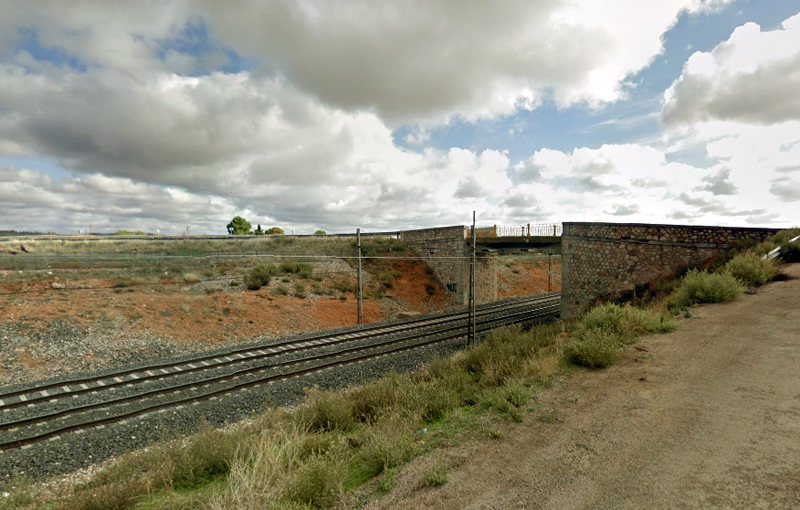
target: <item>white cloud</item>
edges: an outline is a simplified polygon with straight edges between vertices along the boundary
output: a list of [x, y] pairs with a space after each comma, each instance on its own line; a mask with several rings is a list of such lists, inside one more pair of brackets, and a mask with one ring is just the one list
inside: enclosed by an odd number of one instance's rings
[[511, 1], [499, 3], [466, 3], [456, 0], [426, 1], [418, 0], [397, 4], [365, 0], [343, 3], [312, 0], [301, 2], [245, 2], [235, 9], [217, 2], [205, 1], [205, 16], [215, 35], [240, 52], [264, 63], [264, 73], [279, 72], [296, 86], [328, 104], [347, 109], [373, 109], [389, 123], [442, 119], [456, 113], [470, 119], [493, 117], [535, 107], [548, 90], [562, 107], [584, 101], [594, 105], [621, 98], [623, 79], [647, 65], [662, 49], [661, 36], [683, 11], [698, 12], [723, 3], [692, 0], [663, 0], [656, 3], [633, 0], [612, 0], [600, 3], [584, 0]]
[[[0, 157], [48, 158], [71, 175], [59, 178], [12, 165], [0, 170], [0, 227], [68, 231], [91, 222], [99, 228], [168, 229], [190, 223], [193, 231], [221, 232], [232, 215], [243, 214], [254, 223], [292, 225], [295, 229], [341, 231], [360, 226], [377, 230], [468, 222], [471, 210], [481, 211], [481, 221], [518, 222], [577, 220], [643, 221], [766, 222], [787, 219], [786, 208], [767, 214], [763, 204], [795, 202], [800, 133], [794, 119], [753, 130], [739, 122], [692, 123], [681, 135], [689, 144], [704, 144], [719, 163], [706, 170], [669, 161], [663, 150], [629, 143], [563, 152], [543, 148], [524, 161], [511, 161], [506, 152], [453, 147], [440, 151], [425, 147], [438, 124], [456, 115], [474, 122], [537, 107], [549, 93], [561, 107], [583, 102], [592, 107], [625, 97], [625, 78], [648, 64], [662, 49], [662, 35], [685, 9], [697, 13], [725, 3], [690, 0], [591, 2], [587, 0], [514, 1], [501, 4], [417, 0], [398, 5], [363, 0], [334, 5], [328, 2], [242, 2], [235, 8], [215, 2], [0, 2]], [[399, 122], [415, 122], [406, 141], [421, 147], [410, 151], [395, 144], [391, 128]], [[200, 53], [182, 48], [194, 27], [208, 26], [206, 48]], [[252, 61], [252, 69], [226, 73], [231, 48]], [[18, 45], [30, 34], [55, 57], [49, 59]], [[719, 66], [744, 66], [733, 56], [718, 52]], [[703, 73], [701, 56], [684, 73]]]
[[[504, 204], [519, 207], [522, 197], [528, 198], [532, 204], [541, 205], [540, 200], [553, 200], [550, 211], [564, 220], [583, 221], [616, 221], [662, 223], [675, 221], [714, 224], [764, 224], [792, 221], [796, 216], [790, 207], [777, 206], [769, 196], [770, 181], [764, 179], [754, 193], [750, 193], [752, 186], [748, 176], [740, 183], [735, 179], [744, 175], [731, 169], [740, 167], [740, 162], [735, 158], [707, 169], [670, 161], [662, 150], [649, 146], [627, 145], [604, 145], [597, 149], [577, 148], [570, 153], [545, 149], [537, 152], [524, 164], [515, 166], [516, 176], [524, 182], [537, 182], [538, 194], [521, 194], [528, 184], [513, 187], [518, 192]], [[785, 181], [773, 186], [786, 202], [795, 200], [793, 183]], [[536, 179], [529, 179], [529, 167], [537, 168]], [[747, 189], [748, 193], [736, 193], [740, 189]]]
[[667, 127], [677, 127], [716, 120], [736, 121], [761, 124], [772, 124], [800, 119], [800, 14], [783, 21], [781, 29], [764, 32], [757, 24], [749, 23], [737, 28], [727, 41], [722, 42], [710, 52], [695, 52], [685, 64], [682, 74], [665, 93], [662, 114]]

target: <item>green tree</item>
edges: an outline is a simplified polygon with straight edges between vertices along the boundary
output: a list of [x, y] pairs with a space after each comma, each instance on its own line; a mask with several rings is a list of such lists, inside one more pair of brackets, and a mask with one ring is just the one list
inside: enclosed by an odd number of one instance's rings
[[247, 235], [251, 234], [251, 224], [247, 220], [239, 216], [235, 216], [232, 220], [227, 226], [228, 231], [234, 235]]
[[326, 231], [322, 230], [318, 230], [314, 232], [314, 235], [327, 235]]
[[264, 235], [264, 232], [261, 227], [259, 223], [257, 227], [257, 228], [254, 232], [255, 235]]
[[284, 230], [278, 227], [273, 227], [265, 231], [266, 236], [267, 235], [283, 235], [285, 234]]

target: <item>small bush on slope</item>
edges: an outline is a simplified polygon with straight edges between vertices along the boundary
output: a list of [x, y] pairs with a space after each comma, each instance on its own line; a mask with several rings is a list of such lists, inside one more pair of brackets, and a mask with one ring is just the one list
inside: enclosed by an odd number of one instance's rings
[[680, 286], [670, 297], [667, 304], [672, 309], [687, 307], [699, 303], [716, 303], [730, 301], [736, 298], [744, 291], [744, 287], [734, 276], [724, 273], [710, 273], [692, 270], [683, 279]]
[[729, 274], [736, 278], [745, 284], [752, 286], [761, 285], [773, 279], [779, 272], [777, 265], [774, 261], [768, 260], [761, 257], [751, 252], [738, 255], [728, 262], [724, 267], [722, 272]]

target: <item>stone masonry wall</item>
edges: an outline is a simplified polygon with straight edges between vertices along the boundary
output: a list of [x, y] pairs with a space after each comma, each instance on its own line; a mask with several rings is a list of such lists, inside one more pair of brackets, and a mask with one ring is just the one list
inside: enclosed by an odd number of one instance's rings
[[464, 226], [453, 226], [403, 231], [400, 234], [400, 240], [424, 260], [441, 286], [448, 291], [450, 306], [463, 305], [465, 295], [464, 278], [464, 266], [462, 257], [466, 256], [465, 230]]
[[[449, 306], [454, 307], [468, 304], [469, 274], [469, 252], [467, 241], [469, 230], [462, 226], [453, 226], [404, 231], [400, 232], [400, 238], [405, 244], [425, 261], [442, 288], [446, 289], [449, 295]], [[497, 300], [497, 259], [494, 253], [480, 255], [476, 261], [476, 303], [481, 304]]]
[[[493, 252], [487, 253], [479, 253], [476, 258], [475, 278], [476, 284], [475, 296], [476, 304], [483, 304], [492, 302], [497, 300], [497, 275], [498, 271], [497, 264], [497, 254]], [[465, 278], [464, 289], [468, 290], [469, 280], [469, 258], [464, 263], [464, 274]], [[468, 295], [464, 295], [464, 304], [468, 304]]]
[[750, 241], [759, 241], [775, 233], [777, 229], [635, 224], [583, 223], [564, 223], [564, 232], [562, 238], [562, 319], [582, 314], [598, 302], [614, 300], [636, 287], [673, 274], [682, 267], [703, 264], [735, 244]]

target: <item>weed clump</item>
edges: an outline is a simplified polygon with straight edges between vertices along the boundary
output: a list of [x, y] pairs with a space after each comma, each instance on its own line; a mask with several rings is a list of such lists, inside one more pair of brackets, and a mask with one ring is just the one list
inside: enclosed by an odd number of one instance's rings
[[747, 285], [754, 286], [761, 285], [773, 279], [779, 272], [777, 264], [771, 260], [765, 259], [751, 252], [738, 255], [729, 261], [724, 267], [722, 272], [729, 274]]
[[288, 295], [289, 291], [288, 288], [283, 285], [277, 285], [279, 286], [275, 287], [271, 293], [274, 295]]
[[648, 310], [633, 307], [629, 305], [621, 306], [614, 304], [605, 304], [591, 309], [584, 317], [577, 334], [580, 338], [587, 330], [603, 329], [618, 337], [624, 343], [630, 343], [640, 335], [648, 333], [662, 333], [671, 331], [677, 328], [676, 322], [670, 317], [661, 316]]
[[385, 271], [380, 273], [377, 277], [378, 282], [382, 285], [387, 288], [391, 288], [393, 285], [393, 277], [392, 273], [388, 271]]
[[479, 346], [468, 350], [459, 361], [460, 366], [469, 373], [473, 374], [480, 383], [490, 385], [500, 385], [510, 378], [534, 355], [540, 350], [555, 343], [559, 329], [556, 324], [540, 326], [524, 332], [519, 326], [514, 326], [493, 330]]
[[703, 271], [693, 270], [686, 274], [677, 290], [670, 297], [666, 305], [671, 309], [681, 309], [699, 303], [717, 303], [731, 301], [743, 293], [744, 287], [733, 275], [726, 273], [710, 273]]
[[341, 292], [345, 293], [353, 291], [353, 283], [345, 279], [336, 279], [331, 285], [332, 288]]
[[284, 495], [289, 501], [308, 505], [315, 508], [327, 507], [337, 502], [343, 493], [343, 484], [346, 473], [345, 468], [346, 464], [343, 457], [329, 454], [312, 456], [299, 465], [290, 476], [286, 484]]
[[580, 366], [584, 366], [590, 368], [604, 368], [614, 363], [619, 358], [619, 347], [621, 343], [621, 339], [612, 330], [604, 329], [586, 329], [577, 342], [567, 345], [564, 350], [564, 356], [570, 362]]
[[347, 431], [353, 426], [353, 404], [343, 393], [322, 391], [317, 388], [312, 388], [307, 391], [302, 404], [294, 415], [295, 421], [301, 426], [310, 431]]
[[365, 431], [364, 441], [359, 454], [361, 459], [373, 473], [381, 473], [388, 469], [399, 466], [412, 459], [416, 454], [417, 449], [414, 440], [415, 420], [397, 414], [391, 416]]
[[439, 460], [435, 465], [424, 473], [422, 481], [422, 486], [432, 487], [441, 486], [447, 483], [449, 479], [444, 465]]

